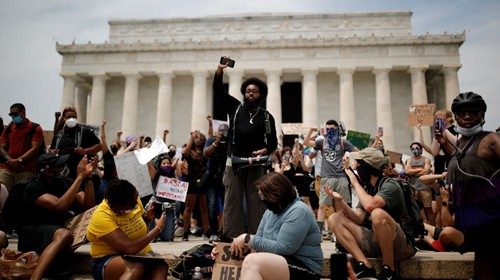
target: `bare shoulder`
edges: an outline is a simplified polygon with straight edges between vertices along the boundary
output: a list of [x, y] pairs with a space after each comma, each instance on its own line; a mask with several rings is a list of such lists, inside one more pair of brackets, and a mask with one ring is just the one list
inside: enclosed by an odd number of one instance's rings
[[500, 149], [500, 137], [499, 133], [491, 132], [483, 138], [479, 144], [478, 151], [478, 156], [484, 159], [493, 160], [497, 160], [499, 159]]

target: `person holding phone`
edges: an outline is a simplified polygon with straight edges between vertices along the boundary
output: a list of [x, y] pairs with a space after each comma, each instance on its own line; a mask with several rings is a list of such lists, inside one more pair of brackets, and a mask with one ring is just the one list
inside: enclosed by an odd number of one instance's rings
[[[230, 126], [228, 134], [228, 160], [226, 164], [225, 176], [226, 188], [224, 207], [224, 217], [223, 236], [233, 238], [243, 233], [246, 225], [250, 234], [254, 234], [257, 230], [261, 218], [265, 210], [265, 206], [259, 199], [257, 189], [253, 187], [253, 183], [266, 172], [262, 165], [256, 165], [234, 170], [229, 156], [242, 157], [257, 157], [269, 155], [277, 149], [277, 137], [274, 117], [263, 107], [268, 91], [267, 85], [261, 80], [257, 78], [249, 78], [242, 83], [240, 91], [243, 96], [243, 103], [225, 91], [223, 84], [223, 73], [228, 65], [219, 63], [215, 72], [213, 83], [214, 96], [224, 107], [228, 113], [230, 121]], [[243, 200], [245, 196], [247, 210], [245, 216], [243, 209]]]

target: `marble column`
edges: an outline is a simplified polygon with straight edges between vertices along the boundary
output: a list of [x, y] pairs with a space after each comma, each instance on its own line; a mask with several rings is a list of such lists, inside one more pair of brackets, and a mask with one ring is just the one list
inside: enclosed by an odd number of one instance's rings
[[[459, 94], [459, 87], [458, 74], [457, 72], [460, 67], [458, 66], [444, 66], [442, 70], [444, 74], [445, 84], [445, 92], [446, 100], [445, 104], [447, 109], [451, 111], [451, 106], [454, 98]], [[437, 108], [438, 110], [442, 108]]]
[[75, 105], [75, 93], [77, 81], [78, 77], [75, 75], [61, 75], [64, 79], [63, 91], [62, 96], [60, 108], [61, 112], [65, 107], [74, 107]]
[[207, 97], [207, 83], [208, 71], [206, 70], [192, 72], [193, 78], [193, 94], [191, 116], [191, 131], [195, 130], [199, 130], [203, 132], [207, 131], [207, 123], [206, 119], [207, 113], [206, 109]]
[[88, 95], [89, 87], [90, 86], [85, 83], [81, 82], [78, 82], [76, 88], [76, 89], [75, 107], [77, 111], [78, 121], [81, 123], [86, 123], [87, 121], [87, 111]]
[[138, 102], [139, 86], [139, 80], [143, 77], [138, 73], [129, 73], [124, 75], [125, 77], [125, 85], [123, 105], [122, 126], [123, 135], [126, 137], [129, 135], [136, 135], [137, 131]]
[[271, 113], [275, 120], [276, 129], [278, 134], [282, 133], [281, 132], [282, 115], [281, 108], [281, 73], [282, 73], [281, 69], [273, 69], [271, 70], [265, 70], [267, 86], [268, 86], [268, 92], [266, 108]]
[[233, 96], [242, 102], [243, 100], [243, 95], [240, 91], [241, 85], [243, 81], [244, 72], [243, 70], [231, 69], [229, 71], [227, 67], [225, 73], [227, 73], [229, 77], [229, 94]]
[[354, 69], [339, 69], [338, 72], [340, 80], [339, 82], [340, 86], [340, 119], [336, 121], [341, 121], [344, 123], [347, 130], [356, 130], [355, 111], [355, 102], [353, 86], [353, 79]]
[[303, 79], [302, 88], [302, 114], [303, 118], [302, 123], [308, 126], [318, 126], [318, 115], [317, 90], [317, 76], [319, 72], [318, 69], [303, 69], [302, 72]]
[[395, 148], [393, 127], [391, 97], [389, 75], [391, 68], [381, 68], [379, 69], [374, 69], [373, 73], [375, 74], [376, 88], [376, 107], [377, 127], [379, 126], [383, 127], [384, 131], [383, 139], [385, 148], [389, 150], [394, 150]]
[[105, 74], [95, 74], [91, 75], [93, 80], [92, 85], [91, 98], [89, 114], [87, 116], [87, 124], [99, 125], [104, 120], [105, 112], [105, 102], [106, 80], [110, 78]]
[[[172, 130], [171, 122], [172, 114], [172, 80], [174, 77], [174, 73], [158, 73], [159, 83], [157, 101], [156, 131], [156, 135], [162, 137], [164, 129]], [[166, 140], [169, 144], [169, 138], [170, 134], [168, 134]]]
[[[419, 105], [428, 104], [428, 100], [426, 88], [425, 73], [426, 67], [412, 67], [407, 71], [411, 74], [412, 96], [412, 105]], [[430, 143], [431, 139], [430, 128], [428, 127], [422, 127], [423, 137], [426, 143]], [[415, 126], [414, 131], [414, 141], [420, 142], [419, 131]]]

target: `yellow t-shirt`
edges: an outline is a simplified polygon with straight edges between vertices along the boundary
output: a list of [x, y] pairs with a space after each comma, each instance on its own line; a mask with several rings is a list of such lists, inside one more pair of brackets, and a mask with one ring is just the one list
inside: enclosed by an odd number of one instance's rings
[[[133, 240], [147, 234], [147, 226], [142, 217], [144, 209], [140, 199], [138, 199], [138, 206], [130, 213], [117, 216], [110, 208], [106, 200], [103, 200], [92, 215], [87, 231], [87, 239], [91, 242], [90, 253], [93, 258], [98, 258], [113, 254], [121, 254], [99, 238], [104, 236], [119, 228], [131, 239]], [[137, 254], [142, 255], [148, 253], [152, 251], [152, 250], [149, 244]]]

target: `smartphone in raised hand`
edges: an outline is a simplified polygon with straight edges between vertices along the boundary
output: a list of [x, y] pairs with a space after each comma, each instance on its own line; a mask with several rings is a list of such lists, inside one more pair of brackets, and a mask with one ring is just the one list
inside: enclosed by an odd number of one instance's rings
[[220, 64], [225, 65], [227, 64], [228, 67], [233, 68], [234, 68], [235, 62], [235, 61], [227, 57], [222, 56], [220, 60]]

